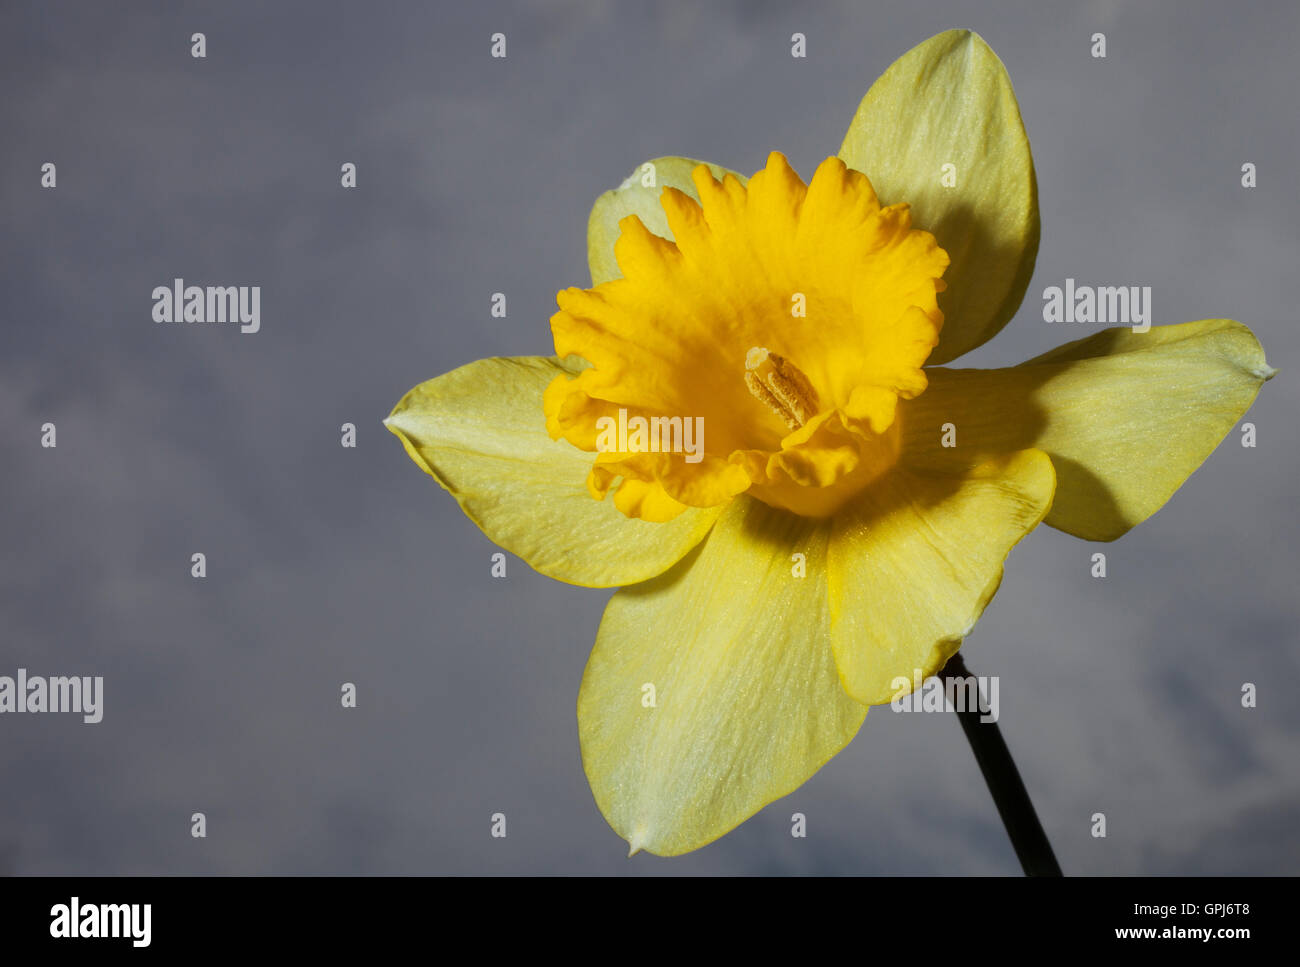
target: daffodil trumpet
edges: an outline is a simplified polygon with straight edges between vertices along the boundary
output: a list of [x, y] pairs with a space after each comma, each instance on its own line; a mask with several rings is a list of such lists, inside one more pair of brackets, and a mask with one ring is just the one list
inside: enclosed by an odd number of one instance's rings
[[[586, 587], [619, 588], [607, 605], [576, 699], [582, 763], [600, 813], [633, 851], [673, 856], [703, 847], [809, 779], [857, 734], [870, 707], [891, 702], [897, 676], [937, 675], [962, 644], [999, 586], [1010, 549], [1041, 522], [1089, 541], [1111, 541], [1156, 512], [1219, 444], [1273, 373], [1254, 334], [1231, 318], [1097, 332], [1013, 367], [980, 371], [947, 365], [996, 335], [1018, 311], [1040, 245], [1037, 188], [1028, 139], [1005, 67], [982, 39], [969, 31], [946, 31], [904, 54], [864, 95], [841, 147], [804, 181], [778, 151], [752, 177], [691, 159], [658, 157], [596, 201], [587, 224], [591, 286], [561, 290], [551, 325], [555, 356], [482, 359], [414, 387], [385, 420], [415, 462], [445, 488], [489, 538], [547, 576]], [[609, 443], [609, 423], [699, 418], [696, 453]]]

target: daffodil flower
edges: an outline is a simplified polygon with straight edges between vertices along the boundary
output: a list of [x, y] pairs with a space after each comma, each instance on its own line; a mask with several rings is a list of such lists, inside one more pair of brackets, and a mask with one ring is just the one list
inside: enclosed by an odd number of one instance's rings
[[[977, 34], [950, 30], [904, 54], [865, 95], [839, 151], [803, 182], [779, 152], [752, 178], [682, 158], [658, 158], [596, 201], [587, 230], [592, 288], [561, 291], [552, 324], [556, 357], [485, 358], [415, 387], [385, 420], [415, 462], [447, 490], [488, 537], [544, 574], [579, 586], [620, 588], [607, 605], [577, 700], [582, 759], [599, 810], [631, 847], [674, 856], [707, 844], [804, 782], [855, 736], [868, 710], [944, 667], [998, 588], [1009, 549], [1041, 522], [1091, 541], [1110, 541], [1156, 512], [1235, 424], [1272, 373], [1253, 334], [1236, 320], [1210, 319], [1138, 332], [1108, 328], [1009, 369], [975, 370], [943, 366], [993, 337], [1016, 312], [1032, 272], [1040, 235], [1034, 169], [1017, 103], [1003, 65]], [[601, 446], [601, 433], [639, 417], [673, 435], [673, 420], [700, 420], [699, 453]]]

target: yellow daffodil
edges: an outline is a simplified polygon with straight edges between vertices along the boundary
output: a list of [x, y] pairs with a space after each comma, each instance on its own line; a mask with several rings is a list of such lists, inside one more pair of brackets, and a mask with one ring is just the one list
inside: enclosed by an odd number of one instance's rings
[[869, 706], [890, 701], [900, 680], [942, 670], [997, 589], [1009, 549], [1041, 521], [1087, 540], [1113, 540], [1155, 512], [1221, 441], [1272, 374], [1252, 333], [1235, 320], [1211, 319], [1141, 331], [1108, 328], [1009, 369], [976, 370], [941, 367], [993, 337], [1016, 312], [1032, 272], [1040, 234], [1034, 168], [1016, 100], [1002, 63], [977, 34], [950, 30], [900, 58], [864, 96], [837, 157], [824, 160], [806, 184], [776, 152], [752, 178], [680, 158], [658, 158], [596, 201], [588, 226], [592, 288], [561, 291], [551, 323], [557, 356], [483, 359], [415, 387], [385, 421], [417, 464], [437, 480], [489, 538], [546, 575], [581, 586], [621, 588], [607, 606], [577, 699], [582, 758], [599, 810], [631, 847], [669, 856], [701, 847], [803, 783], [856, 735]]

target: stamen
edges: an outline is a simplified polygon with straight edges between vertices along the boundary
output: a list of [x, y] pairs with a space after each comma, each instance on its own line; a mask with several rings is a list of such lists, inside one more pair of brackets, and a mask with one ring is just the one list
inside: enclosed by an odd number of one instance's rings
[[800, 428], [819, 410], [818, 395], [805, 375], [788, 360], [761, 347], [753, 347], [747, 352], [745, 382], [752, 395], [766, 405], [793, 430]]

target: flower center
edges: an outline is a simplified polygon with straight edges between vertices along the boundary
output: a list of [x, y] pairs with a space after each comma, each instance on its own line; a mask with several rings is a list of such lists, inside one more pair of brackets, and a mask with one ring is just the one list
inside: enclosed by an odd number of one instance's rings
[[[776, 152], [746, 184], [730, 174], [720, 181], [702, 164], [691, 173], [698, 200], [673, 187], [659, 197], [671, 239], [651, 233], [637, 215], [623, 217], [614, 251], [622, 275], [589, 288], [562, 291], [551, 323], [557, 357], [579, 356], [590, 365], [552, 381], [543, 398], [548, 432], [594, 454], [587, 491], [599, 500], [611, 493], [622, 514], [663, 522], [692, 507], [718, 507], [742, 493], [801, 516], [828, 517], [896, 464], [901, 447], [897, 406], [926, 390], [925, 362], [937, 340], [943, 317], [936, 303], [948, 257], [929, 233], [913, 228], [907, 204], [881, 206], [866, 176], [829, 157], [806, 185]], [[615, 451], [601, 445], [600, 427], [624, 419], [648, 422], [681, 420], [703, 428], [691, 453], [660, 449]]]
[[792, 430], [800, 429], [819, 409], [818, 395], [803, 372], [788, 360], [761, 347], [752, 347], [747, 353], [745, 363], [745, 383], [751, 395], [764, 404]]

